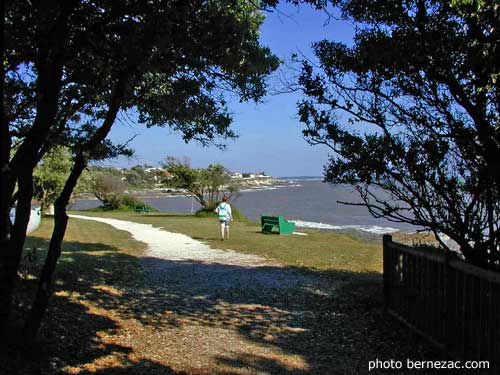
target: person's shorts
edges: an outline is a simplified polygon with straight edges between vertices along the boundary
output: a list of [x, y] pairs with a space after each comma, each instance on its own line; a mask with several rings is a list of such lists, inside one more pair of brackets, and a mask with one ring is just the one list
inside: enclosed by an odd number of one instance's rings
[[229, 226], [230, 220], [228, 219], [219, 219], [221, 225]]

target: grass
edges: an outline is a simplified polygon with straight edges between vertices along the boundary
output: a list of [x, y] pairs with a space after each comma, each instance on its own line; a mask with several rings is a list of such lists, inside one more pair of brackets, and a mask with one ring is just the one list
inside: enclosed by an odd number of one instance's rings
[[[109, 283], [119, 279], [130, 280], [131, 276], [140, 277], [140, 268], [138, 257], [142, 255], [146, 247], [144, 243], [133, 240], [132, 236], [127, 232], [117, 230], [109, 226], [94, 222], [84, 220], [70, 219], [62, 248], [62, 252], [58, 265], [56, 277], [61, 280], [69, 287], [70, 284], [79, 280], [87, 280], [92, 283], [100, 282], [104, 284]], [[33, 254], [33, 248], [36, 253], [34, 264], [25, 260], [23, 264], [25, 268], [40, 269], [43, 260], [46, 256], [53, 225], [51, 218], [44, 218], [39, 228], [32, 235], [27, 238], [25, 245], [28, 254]], [[102, 271], [104, 266], [108, 271]]]
[[103, 215], [95, 212], [84, 212], [90, 216], [104, 216], [112, 218], [150, 224], [156, 227], [162, 227], [169, 231], [182, 233], [206, 243], [215, 248], [236, 250], [240, 252], [254, 254], [278, 260], [284, 264], [322, 271], [339, 270], [354, 272], [382, 272], [382, 248], [380, 244], [364, 241], [351, 236], [330, 231], [310, 230], [298, 230], [308, 235], [286, 235], [262, 234], [260, 225], [254, 222], [247, 221], [231, 223], [230, 236], [229, 241], [220, 241], [220, 229], [217, 218], [201, 218], [183, 214], [139, 214], [120, 212], [108, 212]]
[[[365, 359], [371, 356], [390, 358], [405, 355], [425, 356], [425, 348], [417, 339], [408, 343], [403, 333], [384, 317], [381, 311], [381, 278], [382, 258], [381, 245], [334, 232], [304, 229], [305, 236], [264, 235], [256, 222], [234, 222], [231, 227], [231, 240], [219, 241], [219, 225], [216, 218], [204, 218], [178, 214], [107, 212], [77, 212], [92, 216], [100, 216], [149, 224], [175, 232], [183, 233], [217, 248], [230, 249], [272, 258], [290, 267], [327, 276], [337, 287], [335, 295], [308, 294], [305, 302], [301, 297], [292, 295], [283, 300], [272, 295], [251, 297], [263, 303], [258, 307], [234, 294], [236, 301], [224, 300], [222, 293], [213, 301], [200, 294], [188, 299], [173, 285], [158, 284], [154, 288], [146, 282], [140, 258], [145, 253], [145, 244], [135, 241], [129, 233], [98, 222], [70, 219], [57, 272], [55, 291], [42, 328], [40, 345], [26, 353], [14, 349], [0, 350], [0, 367], [9, 373], [24, 374], [70, 373], [111, 375], [120, 374], [183, 374], [233, 373], [235, 368], [258, 369], [264, 373], [277, 374], [288, 373], [288, 367], [248, 353], [242, 358], [233, 357], [221, 373], [207, 367], [206, 372], [183, 371], [192, 361], [176, 354], [176, 349], [182, 350], [185, 341], [207, 339], [207, 332], [214, 332], [213, 342], [237, 339], [251, 346], [265, 348], [264, 353], [274, 348], [290, 361], [300, 357], [321, 367], [303, 373], [328, 374], [334, 360], [353, 374], [366, 367]], [[37, 248], [35, 262], [25, 260], [16, 298], [16, 308], [21, 319], [36, 291], [36, 276], [40, 271], [52, 229], [52, 221], [45, 217], [40, 227], [26, 240], [27, 254]], [[302, 318], [303, 328], [282, 323], [296, 309], [301, 316], [303, 308], [312, 310]], [[166, 352], [158, 357], [150, 357], [151, 349], [165, 348]], [[178, 335], [183, 328], [201, 333]], [[238, 335], [224, 338], [230, 328]], [[188, 263], [183, 271], [188, 278], [191, 267]], [[262, 310], [264, 314], [259, 318], [255, 309]], [[170, 323], [177, 312], [177, 323]], [[172, 263], [166, 262], [167, 272]], [[276, 312], [267, 317], [266, 311]]]

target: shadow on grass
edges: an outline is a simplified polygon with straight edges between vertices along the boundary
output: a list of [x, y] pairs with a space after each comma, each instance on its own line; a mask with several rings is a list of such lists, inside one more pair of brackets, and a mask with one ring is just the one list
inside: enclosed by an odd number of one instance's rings
[[211, 237], [205, 236], [207, 237], [194, 236], [190, 237], [192, 238], [199, 241], [220, 241], [221, 239], [220, 235], [219, 237], [215, 236]]
[[[223, 374], [354, 374], [367, 373], [368, 361], [376, 359], [430, 359], [437, 355], [406, 330], [393, 325], [382, 313], [382, 287], [380, 274], [343, 271], [315, 272], [294, 267], [279, 267], [269, 266], [251, 267], [194, 261], [170, 261], [153, 258], [140, 258], [142, 272], [138, 266], [137, 259], [105, 244], [85, 244], [66, 241], [59, 267], [57, 288], [43, 326], [41, 343], [36, 351], [2, 351], [0, 361], [23, 374], [66, 372], [69, 368], [92, 364], [112, 355], [114, 360], [96, 369], [87, 369], [79, 374], [184, 374], [175, 371], [168, 365], [145, 358], [130, 357], [134, 352], [134, 342], [128, 345], [113, 343], [102, 338], [119, 336], [120, 321], [137, 321], [146, 337], [133, 336], [131, 340], [146, 340], [143, 344], [153, 352], [158, 345], [180, 346], [185, 344], [182, 337], [169, 336], [171, 332], [189, 327], [205, 327], [207, 334], [222, 333], [230, 335], [209, 341], [209, 337], [191, 337], [191, 350], [209, 358], [215, 367], [200, 373], [192, 369], [186, 373]], [[226, 342], [236, 338], [241, 346], [231, 347]], [[168, 342], [155, 341], [158, 335], [166, 335]], [[47, 246], [43, 239], [35, 239], [39, 246]]]
[[188, 373], [181, 371], [176, 371], [169, 367], [157, 362], [148, 360], [142, 360], [132, 363], [127, 366], [119, 366], [111, 367], [94, 371], [87, 371], [79, 372], [79, 375], [188, 375]]

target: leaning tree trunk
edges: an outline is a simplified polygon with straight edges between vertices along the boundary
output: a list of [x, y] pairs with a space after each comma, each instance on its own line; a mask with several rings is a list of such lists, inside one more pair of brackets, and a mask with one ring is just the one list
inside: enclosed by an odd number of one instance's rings
[[[62, 64], [57, 61], [46, 61], [39, 66], [39, 72], [36, 90], [41, 98], [37, 105], [34, 123], [20, 147], [5, 166], [5, 160], [2, 160], [3, 167], [8, 167], [7, 171], [2, 171], [2, 178], [7, 177], [6, 181], [2, 181], [2, 194], [0, 198], [2, 202], [2, 219], [0, 223], [2, 235], [2, 244], [0, 260], [0, 328], [6, 323], [10, 314], [14, 287], [25, 241], [27, 228], [31, 211], [31, 202], [33, 195], [33, 171], [41, 156], [41, 148], [47, 136], [56, 117], [59, 92], [62, 76]], [[15, 221], [13, 227], [9, 228], [10, 219], [4, 222], [7, 208], [11, 205], [16, 181], [19, 188], [15, 195], [17, 200]], [[9, 125], [2, 124], [2, 128]]]
[[66, 209], [74, 189], [80, 176], [87, 164], [86, 159], [82, 156], [78, 157], [66, 182], [62, 192], [55, 202], [54, 206], [55, 210], [54, 215], [54, 228], [52, 234], [46, 259], [40, 277], [36, 296], [24, 328], [24, 337], [26, 341], [31, 341], [35, 338], [41, 323], [44, 314], [48, 305], [49, 299], [52, 292], [53, 281], [53, 277], [57, 262], [61, 254], [61, 248], [63, 239], [66, 231], [68, 220]]
[[94, 153], [96, 149], [107, 136], [115, 120], [123, 99], [127, 84], [128, 77], [124, 72], [118, 79], [113, 91], [107, 115], [102, 125], [96, 132], [82, 147], [80, 152], [75, 159], [75, 163], [62, 191], [55, 203], [54, 227], [51, 238], [47, 255], [39, 281], [38, 286], [37, 293], [28, 317], [25, 323], [23, 335], [26, 341], [31, 341], [36, 337], [47, 308], [52, 291], [54, 278], [54, 274], [61, 251], [63, 239], [66, 231], [68, 220], [66, 209], [74, 189], [82, 172], [85, 168], [90, 157]]
[[18, 198], [16, 210], [15, 223], [11, 230], [10, 237], [3, 241], [2, 244], [0, 263], [0, 329], [3, 329], [9, 317], [12, 307], [13, 292], [17, 276], [18, 269], [21, 261], [22, 253], [31, 211], [31, 199], [33, 191], [28, 172], [26, 175], [19, 178]]
[[[37, 163], [43, 155], [42, 148], [55, 122], [57, 112], [63, 73], [63, 61], [67, 52], [66, 46], [72, 12], [78, 4], [75, 0], [60, 3], [60, 13], [46, 29], [41, 32], [34, 62], [37, 71], [36, 94], [36, 115], [34, 121], [23, 142], [12, 159], [10, 158], [11, 146], [11, 139], [9, 133], [9, 126], [5, 116], [6, 111], [2, 107], [2, 118], [0, 134], [1, 153], [0, 162], [1, 172], [0, 217], [0, 280], [0, 329], [6, 323], [11, 311], [13, 290], [21, 257], [31, 210], [31, 201], [33, 194], [32, 180], [33, 170]], [[16, 216], [14, 226], [10, 228], [8, 216], [16, 182], [18, 186]], [[45, 4], [35, 4], [34, 6], [44, 10]], [[4, 181], [5, 174], [10, 173], [10, 177]], [[2, 65], [2, 79], [4, 78], [3, 63]]]

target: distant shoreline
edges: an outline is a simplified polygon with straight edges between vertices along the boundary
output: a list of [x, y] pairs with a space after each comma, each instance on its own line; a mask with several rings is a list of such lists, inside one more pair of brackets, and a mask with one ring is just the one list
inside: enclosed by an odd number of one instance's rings
[[[236, 185], [240, 192], [245, 192], [272, 189], [284, 188], [294, 186], [293, 180], [284, 179], [269, 176], [267, 177], [261, 177], [249, 178], [235, 179], [232, 184]], [[140, 198], [158, 198], [181, 197], [192, 197], [191, 193], [184, 189], [168, 187], [160, 187], [156, 188], [148, 188], [132, 190], [126, 190], [125, 193]], [[81, 200], [97, 200], [92, 193], [82, 193], [74, 197], [74, 201]]]
[[[300, 178], [294, 177], [286, 180], [279, 178], [272, 178], [247, 180], [245, 186], [240, 185], [240, 192], [234, 200], [235, 206], [251, 220], [259, 221], [260, 215], [264, 214], [285, 216], [287, 220], [296, 222], [297, 227], [354, 234], [366, 240], [380, 241], [382, 234], [399, 232], [409, 234], [419, 228], [394, 224], [385, 220], [375, 219], [362, 207], [341, 205], [335, 202], [357, 199], [356, 193], [346, 186], [333, 186], [327, 183], [323, 183], [321, 179], [308, 176]], [[199, 205], [188, 192], [177, 189], [167, 189], [128, 191], [133, 195], [162, 212], [193, 213], [199, 209]], [[72, 208], [77, 209], [92, 208], [98, 204], [94, 197], [90, 197], [80, 196]]]

